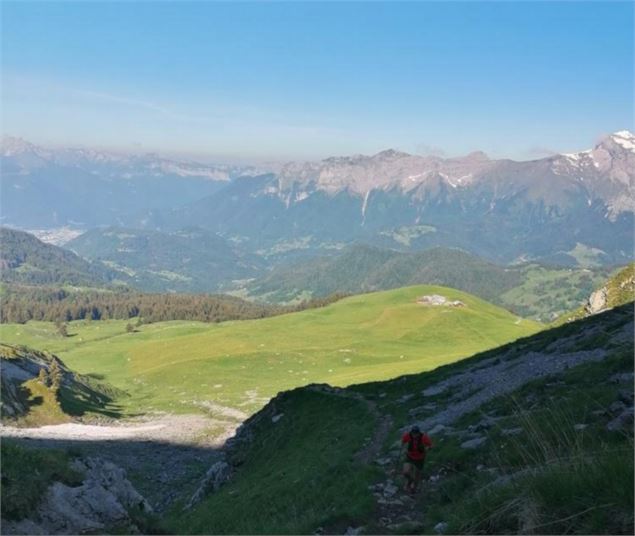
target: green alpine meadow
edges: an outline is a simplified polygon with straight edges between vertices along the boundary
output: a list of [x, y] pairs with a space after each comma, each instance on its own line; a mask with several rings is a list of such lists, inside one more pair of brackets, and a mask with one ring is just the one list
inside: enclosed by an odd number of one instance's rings
[[[390, 291], [364, 294], [343, 299], [325, 307], [258, 320], [231, 321], [214, 324], [175, 321], [143, 324], [128, 333], [125, 321], [78, 321], [68, 323], [69, 337], [60, 337], [54, 324], [42, 322], [0, 325], [2, 341], [54, 352], [74, 371], [85, 374], [97, 374], [110, 384], [130, 394], [120, 401], [130, 412], [159, 410], [179, 412], [202, 411], [209, 402], [251, 413], [279, 391], [313, 383], [327, 383], [339, 386], [385, 379], [438, 367], [531, 334], [541, 329], [540, 324], [522, 318], [465, 293], [441, 287], [417, 286]], [[434, 294], [459, 301], [462, 305], [444, 307], [417, 303], [420, 297]]]

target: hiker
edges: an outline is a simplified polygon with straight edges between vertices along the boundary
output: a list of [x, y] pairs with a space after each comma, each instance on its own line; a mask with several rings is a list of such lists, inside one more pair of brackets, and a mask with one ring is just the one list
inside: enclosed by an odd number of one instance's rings
[[405, 478], [404, 491], [412, 493], [416, 493], [419, 489], [419, 487], [422, 477], [422, 471], [426, 455], [427, 449], [432, 447], [432, 443], [428, 435], [421, 432], [418, 426], [413, 426], [411, 430], [403, 435], [402, 442], [406, 447], [405, 452], [405, 458], [403, 468], [403, 475]]

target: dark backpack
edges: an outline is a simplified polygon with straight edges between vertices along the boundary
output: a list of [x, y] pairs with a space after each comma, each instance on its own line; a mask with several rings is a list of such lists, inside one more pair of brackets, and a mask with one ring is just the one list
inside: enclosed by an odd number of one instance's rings
[[409, 434], [408, 451], [413, 452], [411, 451], [425, 452], [425, 446], [423, 443], [423, 435], [420, 435], [419, 438], [418, 445], [415, 445], [415, 440], [412, 434]]

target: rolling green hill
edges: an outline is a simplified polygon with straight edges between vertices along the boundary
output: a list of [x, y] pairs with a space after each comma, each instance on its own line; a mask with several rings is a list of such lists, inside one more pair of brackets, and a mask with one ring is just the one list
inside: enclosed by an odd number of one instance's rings
[[[236, 408], [245, 413], [252, 413], [279, 391], [314, 382], [342, 385], [390, 378], [402, 374], [432, 369], [540, 330], [540, 324], [519, 318], [502, 309], [463, 292], [441, 287], [416, 286], [394, 290], [349, 297], [325, 307], [258, 320], [228, 322], [212, 325], [195, 322], [166, 322], [140, 326], [136, 333], [126, 333], [125, 321], [73, 322], [68, 325], [71, 337], [61, 338], [51, 323], [33, 322], [0, 326], [0, 337], [3, 341], [23, 344], [57, 353], [71, 367], [81, 373], [98, 373], [113, 385], [129, 393], [131, 397], [121, 402], [133, 411], [167, 410], [178, 412], [205, 411], [212, 413], [225, 407]], [[465, 305], [460, 307], [428, 306], [417, 303], [417, 297], [430, 294], [440, 294], [451, 300], [459, 300]]]
[[44, 243], [29, 233], [5, 227], [0, 227], [0, 278], [3, 283], [35, 285], [53, 285], [96, 286], [100, 287], [109, 286], [119, 277], [116, 272], [107, 268], [100, 263], [91, 263], [71, 252], [56, 246]]
[[417, 284], [429, 284], [447, 286], [469, 292], [524, 316], [544, 321], [575, 308], [582, 303], [593, 289], [600, 284], [608, 274], [607, 270], [595, 269], [551, 267], [533, 263], [503, 267], [459, 249], [434, 248], [414, 253], [403, 252], [363, 245], [355, 245], [344, 250], [340, 255], [309, 260], [290, 266], [279, 266], [265, 276], [246, 285], [245, 294], [257, 299], [276, 302], [287, 302], [314, 296], [323, 296], [335, 292], [360, 293]]

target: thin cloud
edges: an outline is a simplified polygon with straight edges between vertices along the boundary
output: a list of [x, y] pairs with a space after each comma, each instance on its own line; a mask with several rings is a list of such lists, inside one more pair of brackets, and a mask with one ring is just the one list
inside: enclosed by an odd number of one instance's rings
[[524, 151], [524, 153], [527, 157], [534, 158], [540, 158], [549, 156], [553, 156], [559, 154], [558, 151], [548, 147], [540, 146], [533, 146]]
[[446, 157], [447, 155], [446, 151], [440, 147], [422, 143], [416, 145], [416, 153], [422, 156], [431, 156]]
[[135, 107], [155, 112], [170, 119], [187, 122], [203, 122], [209, 119], [202, 116], [196, 116], [179, 113], [150, 101], [146, 101], [108, 93], [96, 91], [80, 89], [69, 89], [75, 95], [123, 105]]

